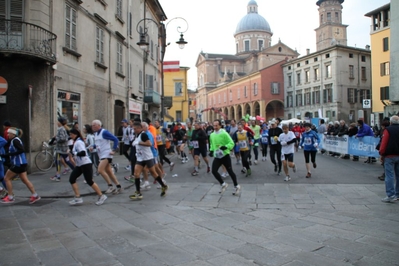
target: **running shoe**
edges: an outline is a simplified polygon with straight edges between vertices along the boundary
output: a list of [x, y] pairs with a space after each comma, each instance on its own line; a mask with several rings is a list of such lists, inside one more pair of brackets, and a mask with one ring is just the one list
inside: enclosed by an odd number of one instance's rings
[[173, 162], [171, 162], [169, 166], [170, 166], [170, 171], [174, 171], [173, 170], [175, 163]]
[[259, 161], [255, 160], [254, 163], [256, 165], [259, 163], [257, 162]]
[[15, 198], [10, 199], [8, 195], [4, 198], [0, 201], [0, 202], [5, 204], [14, 203], [15, 202]]
[[73, 200], [69, 201], [70, 206], [71, 205], [75, 205], [82, 204], [83, 202], [83, 201], [82, 197], [76, 198], [76, 196]]
[[291, 180], [290, 176], [286, 176], [284, 180], [285, 182], [286, 180], [286, 182]]
[[389, 196], [386, 197], [380, 200], [383, 202], [388, 203], [392, 203], [396, 201], [397, 201], [397, 200], [396, 196], [387, 197]]
[[4, 199], [7, 195], [8, 197], [8, 192], [3, 188], [1, 186], [0, 195], [0, 199]]
[[98, 201], [94, 204], [98, 205], [98, 206], [103, 204], [107, 198], [108, 197], [104, 194], [103, 193], [100, 197], [99, 195]]
[[228, 184], [224, 182], [221, 186], [221, 189], [219, 193], [222, 194], [223, 194], [228, 186]]
[[207, 166], [207, 173], [210, 173], [211, 170], [209, 166]]
[[134, 183], [135, 182], [135, 178], [131, 176], [126, 176], [123, 178], [127, 181]]
[[121, 187], [116, 187], [114, 191], [111, 193], [115, 195], [123, 192], [123, 188]]
[[313, 166], [314, 169], [315, 167], [316, 169], [317, 165], [314, 161]]
[[49, 179], [53, 181], [60, 182], [61, 181], [59, 176], [54, 176]]
[[196, 170], [195, 169], [192, 173], [191, 172], [192, 176], [196, 176], [200, 173]]
[[166, 184], [163, 188], [162, 186], [162, 191], [160, 195], [162, 197], [164, 197], [166, 194], [167, 189], [168, 191], [168, 187]]
[[112, 186], [108, 186], [108, 189], [103, 193], [108, 194], [109, 194], [113, 193], [116, 188], [115, 188]]
[[143, 197], [141, 193], [136, 191], [134, 194], [129, 196], [130, 199], [133, 200], [141, 200]]
[[309, 171], [306, 176], [306, 178], [311, 178], [311, 173]]
[[147, 181], [146, 181], [139, 187], [142, 189], [150, 189], [151, 187], [149, 182]]
[[64, 175], [69, 173], [70, 171], [70, 169], [69, 168], [65, 168], [63, 172], [61, 173]]
[[114, 168], [114, 173], [117, 173], [119, 169], [119, 163], [113, 163], [112, 166], [113, 170]]
[[280, 176], [281, 172], [280, 170], [279, 172], [278, 170], [277, 175]]
[[278, 168], [276, 164], [274, 166], [274, 172], [277, 172]]
[[251, 174], [251, 169], [247, 169], [246, 173], [246, 177], [250, 176]]
[[124, 168], [129, 171], [130, 169], [131, 171], [131, 166], [129, 165], [128, 165]]
[[297, 169], [296, 170], [296, 165], [294, 163], [293, 172], [295, 173]]
[[231, 194], [235, 195], [239, 195], [241, 189], [240, 185], [236, 185], [238, 186], [235, 186], [235, 191]]

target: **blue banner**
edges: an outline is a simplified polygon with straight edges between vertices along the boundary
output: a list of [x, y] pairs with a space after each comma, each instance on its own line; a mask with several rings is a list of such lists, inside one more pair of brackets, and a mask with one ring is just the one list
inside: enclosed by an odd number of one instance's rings
[[333, 152], [337, 152], [337, 153], [353, 155], [369, 157], [380, 157], [379, 153], [375, 148], [379, 142], [379, 138], [368, 136], [360, 138], [350, 137], [346, 135], [340, 137], [336, 136], [326, 135], [322, 134], [318, 134], [320, 141], [319, 148], [322, 149]]

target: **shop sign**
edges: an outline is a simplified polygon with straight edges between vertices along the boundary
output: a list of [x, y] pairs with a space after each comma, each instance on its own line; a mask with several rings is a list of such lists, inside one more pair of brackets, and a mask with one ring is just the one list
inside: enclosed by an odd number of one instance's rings
[[132, 99], [129, 99], [129, 113], [134, 114], [136, 114], [141, 115], [142, 105], [141, 103], [137, 102]]
[[80, 94], [67, 92], [59, 91], [58, 92], [58, 98], [59, 100], [74, 101], [80, 102]]

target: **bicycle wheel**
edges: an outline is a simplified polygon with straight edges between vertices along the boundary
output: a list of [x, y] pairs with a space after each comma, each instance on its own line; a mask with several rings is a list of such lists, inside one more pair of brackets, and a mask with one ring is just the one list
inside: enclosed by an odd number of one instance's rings
[[48, 171], [52, 168], [54, 163], [54, 159], [52, 155], [49, 151], [42, 151], [38, 153], [37, 154], [35, 157], [35, 164], [38, 169], [44, 172]]

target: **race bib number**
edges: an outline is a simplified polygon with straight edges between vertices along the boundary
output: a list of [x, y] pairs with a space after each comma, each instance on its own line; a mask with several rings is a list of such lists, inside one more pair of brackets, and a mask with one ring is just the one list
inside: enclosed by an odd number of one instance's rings
[[277, 141], [273, 138], [275, 137], [271, 137], [271, 143], [272, 145], [276, 145], [277, 143]]
[[268, 142], [268, 138], [266, 137], [262, 137], [262, 143], [267, 144]]
[[311, 138], [306, 138], [305, 137], [304, 142], [306, 145], [311, 145], [312, 143], [312, 142]]
[[192, 141], [191, 145], [192, 143], [192, 147], [196, 148], [195, 149], [199, 148], [199, 144], [198, 141]]
[[295, 136], [298, 137], [299, 137], [299, 132], [295, 132]]
[[157, 135], [156, 137], [156, 141], [159, 142], [163, 141], [162, 140], [162, 135]]
[[285, 155], [283, 154], [281, 154], [281, 160], [284, 161], [285, 161]]
[[178, 145], [180, 145], [184, 142], [181, 140], [180, 140], [178, 141]]
[[220, 158], [224, 157], [224, 152], [221, 150], [219, 149], [215, 151], [215, 157], [220, 159]]
[[239, 145], [240, 149], [244, 149], [248, 147], [247, 142], [248, 141], [243, 140], [241, 141], [239, 141]]

